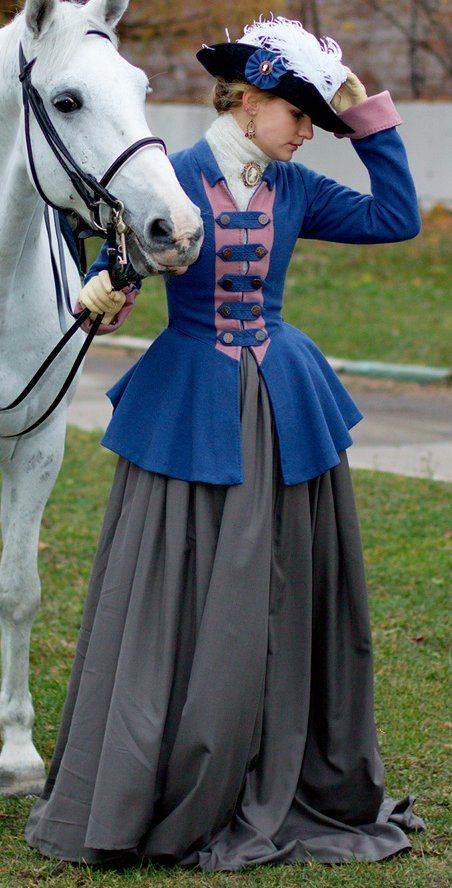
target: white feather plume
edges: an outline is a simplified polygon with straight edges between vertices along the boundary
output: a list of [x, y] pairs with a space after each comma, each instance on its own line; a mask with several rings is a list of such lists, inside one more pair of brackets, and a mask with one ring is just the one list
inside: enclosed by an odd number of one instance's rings
[[341, 63], [342, 53], [341, 48], [333, 38], [323, 37], [319, 40], [311, 33], [307, 31], [299, 21], [292, 20], [279, 16], [266, 20], [262, 18], [245, 27], [243, 37], [236, 41], [270, 50], [281, 60], [285, 67], [299, 77], [312, 83], [318, 90], [326, 101], [330, 102], [335, 93], [347, 78], [347, 71]]

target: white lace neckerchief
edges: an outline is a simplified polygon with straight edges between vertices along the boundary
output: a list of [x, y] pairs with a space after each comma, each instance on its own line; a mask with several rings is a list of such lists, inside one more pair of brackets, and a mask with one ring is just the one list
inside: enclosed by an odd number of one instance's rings
[[231, 113], [223, 113], [216, 118], [208, 130], [205, 137], [226, 180], [228, 186], [240, 211], [245, 210], [255, 189], [244, 184], [241, 175], [245, 164], [251, 161], [256, 161], [260, 166], [263, 172], [272, 160], [253, 141], [247, 138]]

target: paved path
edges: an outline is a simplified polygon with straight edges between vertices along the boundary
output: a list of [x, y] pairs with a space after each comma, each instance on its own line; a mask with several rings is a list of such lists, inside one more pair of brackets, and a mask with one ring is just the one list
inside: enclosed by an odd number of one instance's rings
[[[422, 385], [348, 377], [343, 380], [366, 418], [352, 432], [354, 445], [348, 452], [352, 467], [377, 469], [412, 476], [452, 481], [452, 392], [441, 386]], [[87, 359], [78, 392], [69, 412], [69, 422], [87, 430], [105, 427], [110, 417], [110, 405], [103, 392], [136, 360], [130, 353], [102, 349], [93, 347]]]

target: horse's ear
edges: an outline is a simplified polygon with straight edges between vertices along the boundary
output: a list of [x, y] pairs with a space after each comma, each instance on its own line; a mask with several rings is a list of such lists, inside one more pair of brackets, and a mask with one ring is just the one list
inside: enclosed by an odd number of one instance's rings
[[27, 0], [25, 7], [25, 19], [27, 28], [31, 31], [34, 37], [39, 37], [48, 27], [52, 19], [55, 9], [57, 0]]
[[130, 0], [89, 0], [85, 7], [91, 14], [95, 18], [104, 22], [112, 28], [117, 25], [128, 6]]

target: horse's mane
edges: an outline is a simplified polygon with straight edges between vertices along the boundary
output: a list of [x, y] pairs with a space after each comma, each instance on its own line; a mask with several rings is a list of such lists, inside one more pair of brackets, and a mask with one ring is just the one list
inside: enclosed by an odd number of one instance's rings
[[[40, 79], [46, 72], [63, 69], [67, 65], [87, 30], [91, 28], [98, 29], [107, 34], [116, 46], [117, 41], [113, 31], [103, 22], [97, 21], [85, 14], [83, 4], [68, 2], [61, 2], [57, 4], [55, 16], [50, 26], [41, 38], [33, 40], [31, 44], [29, 36], [27, 42], [33, 57], [37, 56], [32, 78]], [[25, 30], [25, 14], [21, 11], [12, 22], [0, 30], [0, 75], [6, 78], [11, 77], [17, 69], [18, 53], [18, 44]]]

